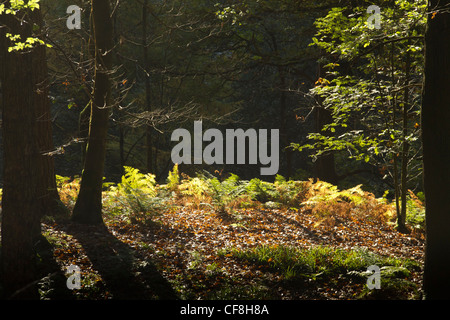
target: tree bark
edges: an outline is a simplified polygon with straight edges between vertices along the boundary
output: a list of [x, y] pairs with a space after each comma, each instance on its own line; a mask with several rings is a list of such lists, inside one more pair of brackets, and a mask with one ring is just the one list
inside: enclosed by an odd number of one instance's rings
[[110, 75], [112, 68], [113, 31], [109, 0], [92, 0], [92, 11], [95, 46], [95, 80], [93, 98], [91, 102], [91, 111], [88, 144], [84, 164], [84, 169], [82, 175], [79, 195], [74, 208], [72, 219], [77, 222], [88, 224], [103, 224], [102, 211], [102, 190], [108, 126], [109, 116], [111, 104], [111, 86]]
[[[409, 151], [410, 146], [407, 140], [408, 132], [408, 110], [410, 106], [409, 99], [409, 93], [410, 71], [411, 59], [410, 54], [407, 50], [406, 54], [405, 71], [405, 85], [403, 101], [402, 128], [403, 133], [402, 142], [402, 155], [401, 178], [401, 210], [398, 214], [397, 224], [398, 224], [397, 228], [399, 232], [406, 233], [410, 232], [406, 225], [407, 205], [407, 187], [408, 173]], [[410, 40], [408, 40], [408, 45], [410, 44]]]
[[[86, 155], [86, 151], [88, 143], [87, 143], [89, 135], [90, 118], [91, 112], [91, 101], [83, 109], [80, 113], [78, 125], [79, 125], [79, 138], [82, 139], [81, 148], [81, 171], [84, 167], [85, 159]], [[95, 48], [94, 31], [93, 24], [92, 9], [88, 15], [89, 21], [89, 26], [90, 30], [89, 32], [88, 49], [89, 55], [95, 58]]]
[[423, 157], [424, 163], [424, 186], [426, 198], [426, 253], [424, 275], [424, 289], [426, 299], [450, 299], [450, 200], [449, 194], [450, 190], [450, 125], [449, 121], [450, 117], [450, 14], [442, 9], [450, 7], [450, 0], [430, 0], [428, 12], [437, 12], [436, 16], [429, 14], [428, 23], [425, 39], [425, 78], [423, 95], [422, 118]]
[[[21, 35], [22, 39], [32, 36], [32, 27], [28, 15], [23, 11], [19, 11], [16, 16], [6, 14], [0, 15], [0, 24], [5, 27], [0, 28], [0, 73], [3, 93], [2, 114], [2, 127], [4, 158], [4, 170], [2, 204], [2, 244], [1, 248], [2, 252], [1, 262], [3, 287], [7, 298], [38, 298], [38, 291], [34, 283], [36, 275], [34, 246], [36, 238], [36, 232], [40, 232], [39, 187], [40, 170], [39, 165], [39, 146], [36, 138], [37, 132], [35, 97], [33, 93], [35, 86], [32, 75], [34, 50], [29, 50], [25, 52], [7, 52], [11, 44], [4, 34], [8, 32]], [[22, 21], [16, 17], [23, 17]]]
[[[148, 19], [147, 17], [148, 13], [148, 0], [144, 0], [142, 11], [142, 35], [143, 57], [143, 62], [145, 82], [146, 109], [146, 111], [151, 112], [152, 108], [151, 103], [151, 92], [150, 79], [149, 68], [148, 45], [147, 41]], [[151, 125], [147, 125], [146, 130], [147, 160], [147, 171], [151, 173], [155, 173], [153, 165], [153, 150], [152, 133], [153, 133]]]
[[[335, 162], [335, 157], [333, 152], [329, 152], [329, 153], [318, 156], [314, 164], [314, 168], [317, 179], [328, 182], [328, 183], [337, 184], [339, 181], [339, 177], [336, 171]], [[322, 106], [320, 100], [320, 105], [315, 107], [314, 114], [315, 121], [314, 128], [317, 133], [321, 133], [324, 126], [333, 122], [333, 118], [331, 112]], [[322, 64], [320, 63], [318, 67], [318, 73], [317, 77], [320, 78], [325, 72]]]
[[[39, 182], [40, 184], [39, 193], [41, 216], [48, 215], [53, 215], [65, 213], [64, 206], [61, 201], [58, 193], [55, 175], [55, 170], [54, 157], [48, 153], [54, 150], [52, 123], [52, 118], [49, 98], [49, 89], [46, 47], [41, 45], [34, 48], [32, 58], [32, 72], [34, 88], [34, 104], [37, 114], [37, 133], [36, 137], [40, 153], [38, 160], [38, 165], [41, 171]], [[42, 39], [43, 25], [42, 15], [40, 10], [34, 10], [31, 14], [34, 25], [39, 27], [38, 36]]]

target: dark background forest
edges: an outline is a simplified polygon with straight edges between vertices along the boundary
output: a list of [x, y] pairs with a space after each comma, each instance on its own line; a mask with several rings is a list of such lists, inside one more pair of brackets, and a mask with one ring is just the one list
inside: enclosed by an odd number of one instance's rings
[[[412, 87], [408, 115], [408, 126], [413, 129], [408, 138], [418, 140], [418, 110], [423, 62], [424, 2], [401, 4], [397, 14], [404, 26], [393, 25], [395, 17], [384, 18], [384, 28], [371, 34], [377, 42], [369, 46], [361, 41], [358, 46], [353, 46], [362, 33], [369, 14], [355, 11], [368, 8], [369, 3], [351, 3], [347, 10], [353, 18], [346, 21], [335, 21], [320, 32], [335, 32], [341, 47], [333, 51], [326, 49], [337, 41], [323, 36], [320, 45], [311, 46], [318, 30], [316, 20], [327, 15], [334, 8], [345, 8], [345, 4], [324, 1], [314, 4], [268, 1], [261, 4], [203, 1], [186, 3], [165, 1], [153, 3], [127, 1], [118, 3], [113, 14], [114, 60], [114, 106], [110, 120], [105, 175], [107, 181], [120, 181], [125, 164], [155, 174], [159, 181], [164, 181], [173, 165], [169, 154], [175, 143], [170, 141], [170, 134], [177, 128], [192, 128], [194, 120], [203, 119], [204, 130], [210, 127], [221, 129], [250, 128], [280, 129], [280, 175], [294, 179], [318, 178], [347, 186], [360, 183], [378, 194], [394, 189], [393, 177], [389, 156], [399, 148], [385, 146], [386, 128], [382, 127], [383, 118], [374, 119], [365, 105], [355, 106], [355, 110], [338, 110], [333, 120], [331, 109], [322, 99], [331, 104], [336, 97], [313, 88], [323, 87], [321, 81], [331, 81], [338, 77], [353, 77], [397, 94], [407, 72]], [[93, 65], [89, 50], [89, 2], [75, 3], [83, 9], [82, 30], [68, 30], [66, 25], [68, 1], [46, 1], [42, 6], [48, 39], [53, 48], [49, 50], [50, 95], [54, 130], [55, 160], [58, 173], [63, 176], [79, 176], [82, 169], [83, 147], [88, 117], [83, 111], [89, 103], [93, 77]], [[315, 145], [315, 150], [295, 151], [295, 145], [308, 145], [311, 132], [322, 133], [324, 125], [333, 125], [341, 128], [334, 136], [363, 129], [369, 132], [347, 138], [345, 148], [340, 147], [337, 140]], [[200, 170], [233, 172], [245, 179], [259, 176], [259, 166], [235, 166], [227, 167], [196, 166], [184, 170], [190, 173]], [[407, 31], [414, 34], [410, 43], [413, 63], [406, 69], [404, 56], [396, 56], [396, 61], [388, 61], [389, 55], [401, 52], [406, 41], [400, 41]], [[392, 123], [392, 144], [401, 145], [402, 106], [399, 100], [397, 120]], [[349, 101], [347, 107], [384, 93], [374, 90], [361, 97], [361, 92], [339, 92], [340, 97], [352, 94], [358, 96]], [[422, 191], [420, 177], [413, 166], [414, 174], [407, 185], [416, 192]], [[384, 70], [390, 68], [399, 75], [391, 85], [388, 71], [377, 71], [384, 76], [374, 79], [373, 68]], [[394, 36], [398, 38], [390, 52], [383, 41]], [[348, 28], [345, 23], [359, 23], [355, 31], [346, 35]], [[386, 112], [386, 117], [393, 117], [389, 106], [381, 106], [378, 113]], [[408, 159], [420, 157], [420, 149], [408, 152]], [[352, 46], [352, 52], [344, 54], [338, 51]], [[147, 11], [145, 20], [141, 17], [144, 4]], [[411, 9], [415, 16], [401, 17]], [[367, 147], [358, 142], [359, 138], [367, 140]], [[351, 125], [341, 123], [344, 116]], [[376, 133], [381, 137], [376, 141], [372, 138]], [[376, 147], [380, 154], [372, 156]], [[395, 10], [392, 5], [385, 10]], [[400, 174], [401, 158], [398, 164]]]
[[[110, 121], [105, 172], [106, 180], [118, 181], [123, 173], [123, 166], [128, 165], [156, 174], [157, 180], [164, 181], [172, 167], [170, 152], [174, 144], [169, 140], [173, 129], [184, 127], [191, 129], [194, 120], [203, 119], [205, 128], [256, 128], [279, 129], [281, 137], [280, 174], [287, 177], [298, 178], [318, 177], [335, 183], [342, 182], [353, 173], [354, 181], [363, 181], [378, 192], [383, 192], [393, 184], [378, 171], [383, 163], [367, 164], [349, 160], [349, 155], [344, 152], [324, 156], [314, 163], [310, 157], [311, 152], [297, 152], [288, 147], [293, 143], [306, 144], [310, 132], [320, 132], [323, 125], [332, 120], [329, 115], [320, 113], [316, 95], [309, 92], [317, 85], [318, 79], [327, 79], [327, 71], [323, 67], [340, 59], [310, 45], [317, 30], [314, 23], [317, 18], [326, 15], [336, 4], [323, 2], [316, 4], [264, 2], [261, 6], [252, 3], [220, 4], [212, 1], [148, 3], [147, 21], [142, 21], [142, 4], [130, 1], [118, 4], [113, 16], [114, 56], [115, 73], [113, 81], [115, 104]], [[49, 53], [49, 62], [55, 145], [61, 148], [55, 157], [58, 174], [69, 176], [79, 175], [82, 168], [82, 143], [75, 140], [82, 137], [83, 120], [80, 114], [88, 103], [93, 79], [92, 61], [89, 54], [89, 3], [78, 3], [83, 9], [83, 30], [67, 30], [64, 17], [69, 3], [48, 1], [43, 6], [44, 17], [54, 47]], [[257, 177], [259, 170], [258, 166], [202, 167], [184, 169], [190, 173], [202, 168], [212, 172], [217, 169], [235, 173], [245, 179]], [[359, 72], [355, 63], [352, 70], [344, 70], [343, 75]], [[360, 168], [362, 173], [355, 178], [355, 168]], [[151, 140], [147, 139], [147, 130], [151, 131]], [[418, 183], [410, 185], [418, 190]], [[348, 131], [359, 128], [353, 125]], [[363, 68], [366, 62], [358, 62]], [[335, 28], [346, 28], [343, 24]]]

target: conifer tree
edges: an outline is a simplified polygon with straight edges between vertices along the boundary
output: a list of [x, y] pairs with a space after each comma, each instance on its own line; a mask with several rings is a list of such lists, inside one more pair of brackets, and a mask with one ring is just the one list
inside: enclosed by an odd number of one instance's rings
[[111, 105], [111, 74], [113, 57], [112, 53], [113, 45], [113, 32], [110, 5], [109, 0], [92, 0], [91, 4], [95, 49], [95, 67], [93, 100], [91, 102], [91, 108], [89, 134], [79, 195], [73, 211], [73, 220], [81, 223], [92, 224], [102, 224], [102, 190], [108, 126], [108, 122]]

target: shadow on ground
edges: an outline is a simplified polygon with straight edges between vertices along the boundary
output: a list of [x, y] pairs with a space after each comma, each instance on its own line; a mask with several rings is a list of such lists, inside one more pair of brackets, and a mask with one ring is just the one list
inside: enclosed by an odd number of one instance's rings
[[135, 250], [115, 237], [105, 226], [88, 226], [70, 222], [64, 224], [63, 231], [72, 236], [81, 244], [93, 267], [101, 276], [108, 292], [111, 294], [113, 299], [124, 300], [174, 300], [178, 299], [177, 295], [169, 283], [158, 271], [154, 264], [149, 259], [139, 259], [138, 254]]

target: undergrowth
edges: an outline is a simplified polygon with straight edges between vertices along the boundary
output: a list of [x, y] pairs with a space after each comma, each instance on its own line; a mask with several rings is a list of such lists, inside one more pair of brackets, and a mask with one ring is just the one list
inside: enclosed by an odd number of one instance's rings
[[[364, 248], [354, 248], [350, 250], [325, 246], [316, 246], [309, 248], [298, 248], [287, 246], [258, 246], [251, 249], [229, 248], [218, 251], [218, 256], [230, 256], [238, 260], [258, 266], [264, 270], [280, 274], [284, 282], [312, 281], [331, 286], [339, 280], [344, 280], [347, 284], [352, 281], [361, 285], [365, 285], [368, 278], [372, 273], [368, 269], [371, 265], [380, 267], [380, 276], [381, 282], [379, 290], [369, 290], [364, 286], [357, 299], [369, 299], [379, 297], [403, 298], [417, 298], [419, 294], [419, 288], [411, 280], [413, 272], [420, 270], [420, 266], [417, 262], [407, 259], [399, 259], [377, 255]], [[411, 294], [417, 296], [411, 297]]]
[[[378, 222], [396, 223], [395, 210], [395, 204], [387, 200], [386, 197], [376, 198], [374, 194], [363, 190], [361, 185], [344, 190], [339, 190], [337, 186], [323, 181], [310, 179], [305, 181], [286, 180], [283, 176], [277, 175], [273, 183], [256, 178], [247, 181], [232, 173], [227, 177], [217, 177], [205, 170], [193, 177], [180, 173], [176, 164], [169, 174], [166, 184], [158, 185], [154, 175], [141, 173], [137, 168], [125, 167], [125, 173], [119, 184], [105, 183], [104, 202], [105, 214], [124, 215], [131, 220], [150, 221], [158, 214], [169, 208], [189, 207], [193, 210], [203, 209], [208, 210], [212, 208], [216, 212], [233, 214], [233, 209], [240, 208], [255, 208], [262, 206], [272, 209], [283, 209], [302, 210], [313, 214], [321, 218], [323, 223], [331, 226], [335, 224], [336, 217], [344, 219], [362, 219]], [[420, 194], [416, 195], [410, 190], [408, 199], [407, 216], [407, 224], [414, 230], [423, 232], [425, 225], [425, 215], [424, 202]], [[80, 177], [72, 179], [58, 176], [57, 178], [61, 199], [70, 208], [74, 205], [79, 189]]]
[[[157, 262], [161, 272], [166, 274], [175, 290], [184, 298], [238, 299], [276, 297], [303, 297], [370, 298], [380, 297], [409, 298], [417, 292], [417, 262], [386, 257], [373, 252], [397, 255], [399, 247], [406, 243], [405, 249], [414, 249], [399, 252], [402, 257], [413, 257], [421, 249], [407, 238], [399, 235], [400, 242], [394, 242], [389, 224], [395, 224], [395, 205], [384, 196], [380, 198], [364, 190], [361, 185], [343, 190], [332, 184], [311, 179], [302, 181], [290, 180], [278, 175], [272, 183], [259, 179], [244, 180], [234, 174], [225, 176], [204, 171], [193, 177], [181, 173], [175, 165], [164, 184], [158, 184], [154, 175], [143, 173], [134, 168], [126, 167], [124, 175], [119, 183], [105, 183], [103, 197], [104, 216], [110, 227], [128, 242], [136, 241], [132, 247]], [[414, 230], [424, 230], [424, 200], [422, 194], [409, 193], [407, 222]], [[75, 203], [81, 179], [58, 177], [58, 186], [62, 202], [70, 208]], [[368, 268], [371, 264], [382, 268], [382, 290], [364, 290]], [[315, 296], [317, 289], [332, 287], [333, 293]], [[56, 248], [56, 253], [65, 253], [67, 249]], [[154, 242], [147, 242], [150, 233]], [[149, 233], [148, 224], [154, 226]], [[410, 282], [412, 273], [415, 283]], [[376, 245], [376, 251], [369, 248]]]
[[346, 274], [352, 271], [365, 271], [371, 265], [385, 266], [409, 268], [413, 269], [419, 267], [417, 263], [409, 260], [402, 260], [389, 257], [383, 257], [375, 254], [365, 248], [356, 248], [349, 250], [324, 246], [317, 246], [309, 248], [298, 248], [286, 246], [258, 246], [254, 248], [246, 250], [232, 248], [219, 251], [219, 255], [231, 254], [233, 257], [263, 266], [273, 271], [280, 272], [286, 280], [302, 277], [315, 278], [319, 276], [323, 276], [335, 274]]

